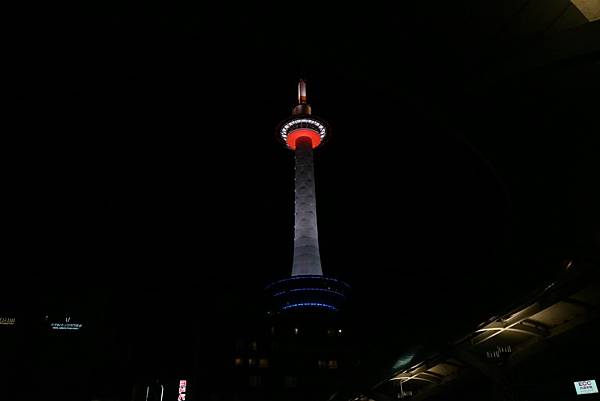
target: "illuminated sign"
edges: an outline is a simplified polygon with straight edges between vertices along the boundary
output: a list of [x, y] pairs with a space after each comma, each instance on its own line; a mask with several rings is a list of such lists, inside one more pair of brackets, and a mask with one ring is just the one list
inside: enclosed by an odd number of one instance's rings
[[51, 329], [56, 330], [77, 330], [81, 329], [82, 325], [83, 324], [77, 323], [71, 323], [71, 318], [66, 316], [64, 324], [63, 322], [59, 323], [51, 323], [50, 325]]
[[74, 323], [52, 323], [50, 327], [54, 330], [79, 330], [82, 326], [82, 324]]
[[488, 358], [499, 358], [504, 354], [508, 354], [512, 352], [512, 349], [510, 345], [502, 346], [498, 345], [495, 350], [489, 351], [486, 352], [487, 359]]
[[186, 380], [180, 380], [179, 385], [179, 390], [178, 401], [184, 401], [186, 400], [186, 396], [187, 382]]
[[10, 326], [15, 325], [16, 319], [17, 318], [4, 317], [0, 317], [0, 325], [8, 325]]
[[587, 394], [598, 393], [598, 389], [595, 380], [588, 380], [584, 381], [574, 382], [575, 387], [577, 395], [582, 394]]

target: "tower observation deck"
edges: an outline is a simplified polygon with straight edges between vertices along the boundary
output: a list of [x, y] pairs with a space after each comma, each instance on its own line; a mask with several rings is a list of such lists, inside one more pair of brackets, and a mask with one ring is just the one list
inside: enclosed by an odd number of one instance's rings
[[345, 299], [349, 286], [340, 280], [323, 276], [319, 247], [317, 219], [313, 151], [322, 145], [329, 134], [329, 127], [325, 121], [312, 115], [311, 106], [307, 103], [306, 82], [301, 79], [298, 84], [298, 102], [292, 111], [292, 116], [281, 123], [278, 129], [279, 136], [287, 148], [295, 152], [295, 214], [293, 263], [291, 277], [270, 284], [267, 288], [275, 302], [276, 309], [283, 311], [300, 308], [316, 308], [337, 311], [340, 305]]

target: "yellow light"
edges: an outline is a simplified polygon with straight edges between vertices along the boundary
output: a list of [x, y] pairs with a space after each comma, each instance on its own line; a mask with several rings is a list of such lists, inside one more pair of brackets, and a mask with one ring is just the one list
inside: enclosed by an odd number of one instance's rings
[[575, 5], [578, 9], [586, 18], [590, 22], [597, 20], [600, 20], [600, 0], [571, 0], [571, 3]]

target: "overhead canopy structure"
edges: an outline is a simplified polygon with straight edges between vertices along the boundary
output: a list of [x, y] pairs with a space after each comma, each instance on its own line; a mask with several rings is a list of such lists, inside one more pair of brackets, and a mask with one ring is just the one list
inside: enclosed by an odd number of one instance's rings
[[[519, 371], [521, 378], [542, 375], [547, 370], [544, 352], [572, 353], [578, 361], [579, 345], [585, 350], [587, 337], [581, 333], [600, 333], [597, 322], [600, 315], [600, 269], [594, 265], [576, 265], [570, 262], [565, 265], [563, 275], [518, 305], [497, 316], [492, 317], [458, 340], [451, 342], [446, 349], [437, 350], [428, 357], [411, 361], [411, 365], [398, 370], [365, 393], [383, 395], [396, 398], [409, 395], [415, 400], [429, 399], [442, 393], [484, 378], [495, 385], [495, 390], [504, 393], [504, 399], [514, 399], [517, 393], [529, 391], [522, 388], [518, 379], [514, 379], [509, 373]], [[572, 335], [576, 335], [582, 341], [574, 345]], [[572, 383], [565, 381], [560, 388], [571, 387]], [[372, 395], [366, 398], [379, 398]]]

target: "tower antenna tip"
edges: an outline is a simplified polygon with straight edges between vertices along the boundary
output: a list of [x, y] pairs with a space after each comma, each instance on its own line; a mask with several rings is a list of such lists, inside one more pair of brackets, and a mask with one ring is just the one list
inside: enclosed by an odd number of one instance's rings
[[306, 83], [304, 79], [300, 79], [298, 83], [298, 103], [301, 104], [307, 104]]

